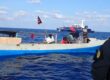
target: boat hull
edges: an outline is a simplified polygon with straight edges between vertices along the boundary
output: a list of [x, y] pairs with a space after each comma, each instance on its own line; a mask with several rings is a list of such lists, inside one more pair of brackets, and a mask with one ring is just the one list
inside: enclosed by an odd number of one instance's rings
[[65, 53], [70, 54], [76, 54], [74, 55], [83, 54], [91, 54], [93, 55], [96, 51], [105, 41], [99, 40], [101, 41], [95, 40], [93, 41], [92, 41], [89, 43], [83, 43], [67, 44], [22, 44], [18, 45], [12, 44], [0, 44], [0, 56], [4, 56], [17, 55], [23, 55], [38, 54], [49, 54], [56, 53], [67, 54]]
[[55, 53], [60, 54], [60, 53], [63, 54], [73, 54], [77, 55], [82, 54], [86, 54], [93, 55], [100, 46], [96, 46], [92, 47], [83, 48], [73, 49], [63, 49], [49, 50], [0, 50], [0, 56], [4, 56], [17, 55], [24, 55], [37, 54], [49, 54], [53, 53], [57, 54]]

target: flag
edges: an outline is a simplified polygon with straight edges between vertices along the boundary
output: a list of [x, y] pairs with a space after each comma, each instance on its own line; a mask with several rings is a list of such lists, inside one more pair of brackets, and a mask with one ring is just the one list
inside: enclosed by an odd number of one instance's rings
[[38, 24], [41, 24], [42, 22], [39, 16], [38, 17]]

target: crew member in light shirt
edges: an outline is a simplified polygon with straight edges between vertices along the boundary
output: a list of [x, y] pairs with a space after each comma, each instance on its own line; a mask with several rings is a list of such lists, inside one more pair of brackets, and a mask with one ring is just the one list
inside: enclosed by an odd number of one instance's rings
[[52, 34], [49, 34], [47, 38], [46, 37], [46, 41], [49, 45], [50, 44], [55, 42], [55, 40]]

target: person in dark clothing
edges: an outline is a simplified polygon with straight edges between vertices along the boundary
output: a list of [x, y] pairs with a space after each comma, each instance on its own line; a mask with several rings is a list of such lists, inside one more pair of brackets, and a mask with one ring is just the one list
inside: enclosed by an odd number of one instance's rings
[[94, 61], [92, 65], [92, 76], [94, 80], [110, 80], [110, 38], [99, 48], [101, 49], [97, 50], [95, 55], [93, 59], [94, 59]]
[[83, 42], [86, 43], [87, 43], [88, 35], [88, 26], [85, 26], [83, 29]]
[[79, 37], [79, 33], [80, 32], [76, 31], [73, 36], [77, 39]]

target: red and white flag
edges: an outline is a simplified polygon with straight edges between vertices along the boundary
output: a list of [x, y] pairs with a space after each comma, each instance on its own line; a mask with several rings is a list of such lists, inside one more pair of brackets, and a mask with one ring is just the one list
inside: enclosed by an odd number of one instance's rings
[[43, 23], [42, 22], [39, 16], [38, 16], [37, 20], [38, 19], [37, 23], [39, 24]]

